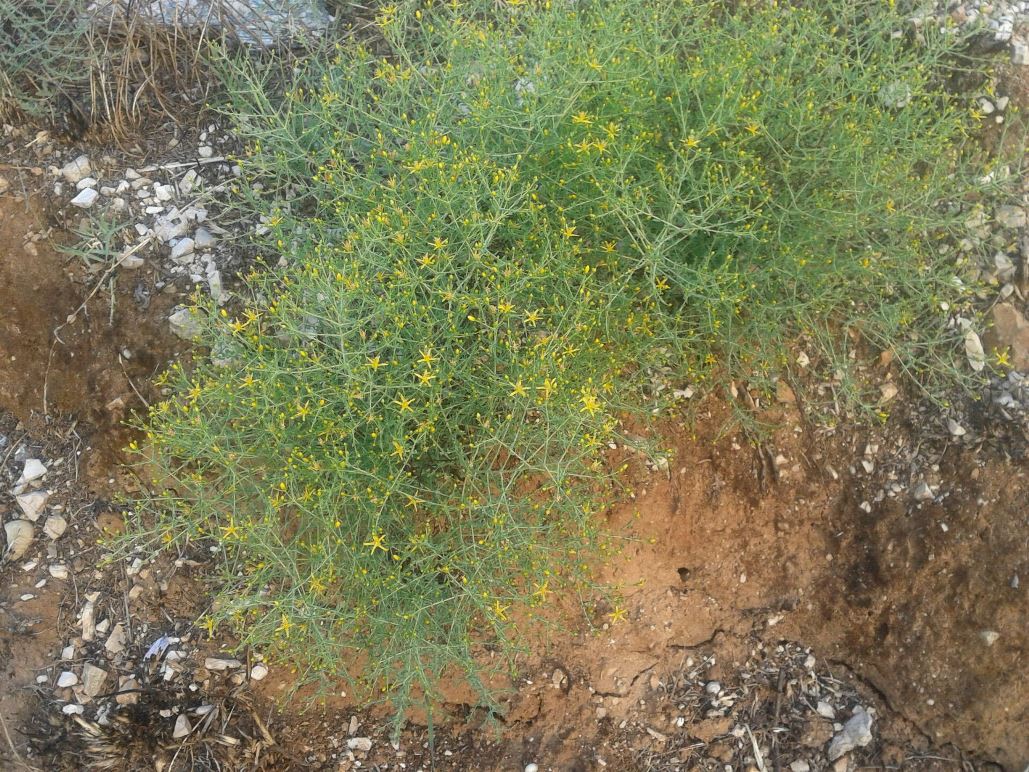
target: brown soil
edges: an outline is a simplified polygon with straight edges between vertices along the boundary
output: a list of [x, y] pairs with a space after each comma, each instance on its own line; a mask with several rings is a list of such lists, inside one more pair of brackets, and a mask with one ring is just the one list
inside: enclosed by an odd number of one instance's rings
[[172, 298], [154, 290], [152, 279], [145, 271], [115, 273], [113, 300], [107, 285], [88, 303], [82, 304], [104, 274], [86, 271], [79, 259], [61, 254], [50, 240], [51, 232], [42, 209], [34, 198], [0, 196], [0, 410], [13, 414], [27, 426], [45, 431], [46, 421], [54, 415], [71, 414], [84, 425], [79, 434], [100, 439], [102, 453], [90, 455], [94, 462], [90, 471], [105, 480], [129, 434], [121, 424], [143, 405], [141, 398], [151, 396], [151, 378], [174, 357], [175, 347], [164, 323]]

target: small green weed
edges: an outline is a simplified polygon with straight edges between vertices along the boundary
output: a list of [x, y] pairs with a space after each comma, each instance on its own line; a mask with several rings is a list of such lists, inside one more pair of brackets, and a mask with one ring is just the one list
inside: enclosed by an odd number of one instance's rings
[[937, 244], [960, 229], [955, 202], [972, 190], [962, 148], [976, 118], [939, 85], [954, 38], [902, 39], [903, 19], [882, 3], [845, 1], [725, 12], [718, 3], [665, 0], [601, 0], [571, 4], [431, 2], [379, 9], [380, 40], [314, 57], [281, 85], [253, 62], [226, 61], [232, 113], [248, 146], [238, 207], [267, 215], [267, 266], [250, 275], [238, 309], [197, 308], [212, 361], [167, 374], [171, 397], [151, 412], [145, 453], [158, 490], [143, 508], [134, 544], [202, 540], [220, 555], [219, 598], [207, 624], [229, 623], [247, 643], [295, 663], [303, 677], [351, 677], [367, 696], [388, 695], [400, 708], [454, 669], [481, 686], [488, 648], [506, 665], [522, 630], [554, 594], [583, 588], [601, 511], [615, 493], [601, 454], [624, 414], [639, 410], [657, 367], [697, 382], [740, 376], [758, 380], [781, 370], [798, 335], [807, 336], [828, 370], [847, 365], [853, 337], [893, 351], [918, 383], [954, 378], [952, 333], [938, 304], [961, 302], [954, 269], [937, 258]]

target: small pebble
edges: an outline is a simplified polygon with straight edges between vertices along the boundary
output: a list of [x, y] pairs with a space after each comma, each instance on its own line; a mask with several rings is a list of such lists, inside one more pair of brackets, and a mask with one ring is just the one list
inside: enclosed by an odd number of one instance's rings
[[91, 208], [99, 197], [99, 193], [94, 188], [85, 188], [69, 202], [74, 206], [85, 209]]

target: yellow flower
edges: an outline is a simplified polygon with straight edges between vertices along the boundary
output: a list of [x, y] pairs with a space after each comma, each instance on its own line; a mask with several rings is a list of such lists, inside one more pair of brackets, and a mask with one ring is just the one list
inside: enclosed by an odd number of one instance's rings
[[402, 395], [399, 398], [393, 401], [394, 404], [398, 405], [401, 413], [408, 412], [412, 410], [412, 400], [409, 399]]
[[421, 356], [418, 361], [427, 365], [431, 365], [432, 362], [436, 361], [437, 358], [432, 355], [432, 351], [431, 347], [420, 350]]
[[512, 391], [510, 392], [510, 396], [515, 397], [523, 397], [527, 396], [527, 391], [520, 378], [518, 381], [512, 384]]
[[500, 601], [496, 600], [493, 604], [492, 609], [494, 613], [499, 619], [503, 620], [507, 620], [506, 611], [510, 606], [501, 605]]
[[372, 369], [376, 370], [386, 365], [381, 360], [379, 356], [369, 357], [367, 362], [367, 366]]
[[370, 551], [373, 553], [377, 550], [387, 551], [384, 541], [384, 535], [380, 533], [372, 533], [369, 541], [364, 542], [362, 546], [370, 547]]
[[286, 638], [290, 637], [290, 632], [293, 626], [288, 617], [283, 613], [281, 616], [280, 624], [276, 630], [276, 632], [280, 632], [284, 634]]
[[627, 613], [625, 609], [617, 605], [614, 610], [607, 615], [612, 623], [616, 623], [626, 619], [626, 615]]
[[551, 378], [546, 378], [542, 385], [536, 387], [536, 390], [541, 393], [542, 401], [545, 402], [557, 391], [557, 384], [555, 379]]
[[541, 602], [546, 600], [547, 595], [551, 593], [549, 589], [549, 580], [547, 580], [537, 586], [533, 593], [534, 596], [538, 597]]
[[429, 385], [432, 380], [436, 377], [431, 371], [427, 371], [423, 373], [415, 373], [416, 377], [422, 385]]
[[591, 391], [583, 389], [581, 392], [580, 400], [583, 406], [581, 410], [592, 416], [596, 414], [601, 409], [601, 405], [595, 394]]

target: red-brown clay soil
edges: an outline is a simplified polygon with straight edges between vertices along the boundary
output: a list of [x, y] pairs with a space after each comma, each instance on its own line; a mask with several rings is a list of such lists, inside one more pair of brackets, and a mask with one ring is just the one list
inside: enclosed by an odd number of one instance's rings
[[[810, 444], [798, 430], [799, 416], [786, 414], [783, 426], [765, 446], [785, 457], [780, 480], [760, 489], [761, 455], [741, 438], [677, 440], [668, 473], [641, 474], [635, 485], [635, 502], [615, 506], [610, 519], [616, 530], [630, 525], [635, 539], [606, 571], [606, 579], [625, 587], [629, 619], [600, 634], [564, 644], [552, 654], [601, 694], [617, 695], [616, 705], [605, 705], [614, 720], [647, 696], [649, 668], [726, 632], [739, 637], [757, 631], [766, 642], [795, 639], [813, 647], [820, 656], [853, 669], [897, 713], [935, 744], [951, 744], [1011, 769], [1021, 769], [1029, 758], [1029, 681], [1022, 663], [1027, 641], [1026, 589], [1011, 587], [1013, 577], [1028, 571], [1026, 468], [952, 449], [941, 475], [946, 496], [941, 503], [915, 504], [907, 494], [863, 510], [863, 485], [845, 471], [861, 457], [866, 437], [838, 441]], [[579, 701], [552, 693], [535, 720], [550, 726], [592, 726], [595, 699], [584, 690]], [[700, 427], [713, 433], [722, 418], [714, 416]], [[1001, 633], [992, 647], [983, 640], [984, 630]], [[827, 470], [830, 464], [843, 473], [838, 483]]]

